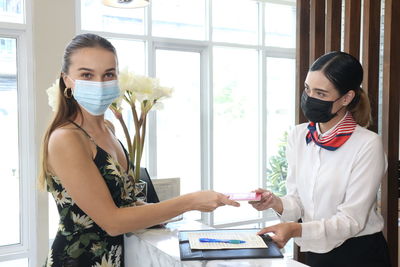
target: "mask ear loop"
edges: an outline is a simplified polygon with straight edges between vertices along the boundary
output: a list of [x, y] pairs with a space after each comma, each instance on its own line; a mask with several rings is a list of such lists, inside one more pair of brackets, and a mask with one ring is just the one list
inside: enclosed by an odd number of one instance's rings
[[[348, 105], [342, 105], [334, 114], [334, 116], [337, 116], [338, 112], [342, 110], [343, 108], [347, 106]], [[334, 103], [344, 96], [343, 94], [342, 96], [341, 96], [332, 102]]]

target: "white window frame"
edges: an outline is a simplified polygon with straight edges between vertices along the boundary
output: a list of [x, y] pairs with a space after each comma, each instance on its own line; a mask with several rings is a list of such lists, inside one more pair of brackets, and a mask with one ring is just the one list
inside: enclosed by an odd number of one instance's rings
[[[147, 75], [154, 76], [156, 72], [155, 59], [155, 53], [156, 49], [163, 49], [181, 51], [199, 52], [201, 56], [201, 159], [201, 189], [206, 190], [213, 189], [213, 138], [212, 134], [213, 130], [213, 86], [212, 82], [213, 78], [213, 48], [218, 46], [236, 48], [244, 48], [257, 50], [259, 54], [259, 96], [260, 102], [259, 115], [260, 119], [259, 130], [259, 142], [260, 146], [259, 167], [259, 187], [265, 187], [267, 178], [267, 168], [266, 133], [265, 129], [267, 124], [266, 113], [266, 69], [266, 58], [271, 57], [295, 59], [295, 48], [281, 48], [264, 46], [265, 36], [265, 2], [296, 6], [295, 1], [287, 0], [264, 0], [260, 1], [259, 16], [259, 37], [258, 44], [254, 45], [240, 44], [210, 41], [212, 36], [212, 9], [211, 0], [206, 0], [206, 32], [207, 40], [189, 40], [173, 38], [162, 38], [152, 36], [151, 4], [147, 9], [144, 16], [145, 26], [145, 35], [124, 34], [120, 34], [98, 31], [87, 31], [82, 29], [80, 10], [81, 4], [80, 0], [76, 0], [76, 33], [81, 33], [90, 32], [98, 34], [108, 38], [119, 38], [129, 40], [136, 40], [145, 41], [146, 53], [146, 64]], [[156, 115], [152, 112], [149, 115], [148, 134], [146, 146], [147, 152], [147, 163], [149, 174], [153, 177], [157, 177]], [[225, 224], [215, 224], [214, 221], [213, 213], [202, 213], [201, 221], [214, 227], [233, 227], [248, 224], [259, 224], [260, 227], [264, 225], [264, 222], [277, 219], [276, 213], [269, 211], [263, 211], [261, 217], [257, 219], [243, 221]]]
[[27, 258], [29, 266], [36, 266], [38, 257], [37, 240], [38, 233], [36, 232], [37, 220], [37, 193], [36, 189], [37, 169], [37, 157], [38, 153], [35, 144], [35, 109], [35, 104], [33, 100], [36, 98], [33, 87], [33, 66], [32, 55], [33, 51], [32, 46], [32, 5], [31, 0], [25, 0], [24, 7], [25, 18], [24, 23], [6, 23], [0, 22], [0, 37], [16, 39], [18, 102], [18, 123], [19, 175], [20, 183], [19, 187], [20, 201], [20, 244], [0, 246], [0, 262], [8, 261]]

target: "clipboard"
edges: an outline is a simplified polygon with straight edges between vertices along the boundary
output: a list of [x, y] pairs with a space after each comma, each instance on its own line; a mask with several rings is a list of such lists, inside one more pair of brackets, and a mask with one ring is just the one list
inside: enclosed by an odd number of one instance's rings
[[181, 261], [198, 260], [210, 260], [233, 259], [266, 258], [283, 258], [281, 251], [268, 235], [261, 236], [266, 244], [267, 244], [268, 248], [237, 249], [209, 250], [191, 250], [189, 242], [187, 233], [215, 232], [218, 233], [222, 232], [226, 233], [230, 231], [239, 232], [258, 232], [260, 229], [213, 229], [211, 230], [185, 231], [180, 231], [178, 235], [179, 239], [180, 257]]

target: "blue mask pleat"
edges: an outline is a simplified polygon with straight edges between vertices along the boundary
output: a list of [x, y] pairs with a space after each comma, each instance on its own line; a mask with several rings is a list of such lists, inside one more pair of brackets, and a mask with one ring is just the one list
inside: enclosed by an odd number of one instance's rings
[[75, 87], [73, 91], [73, 95], [79, 105], [80, 105], [91, 114], [96, 116], [104, 114], [107, 109], [112, 103], [116, 99], [120, 96], [120, 91], [117, 80], [115, 80], [104, 82], [95, 82], [91, 81], [75, 80]]

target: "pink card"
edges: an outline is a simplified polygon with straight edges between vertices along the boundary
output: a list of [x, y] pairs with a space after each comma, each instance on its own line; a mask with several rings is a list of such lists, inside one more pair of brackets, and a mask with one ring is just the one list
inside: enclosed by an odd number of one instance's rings
[[237, 201], [260, 201], [261, 199], [261, 193], [249, 192], [251, 193], [225, 193], [229, 198], [229, 199]]

